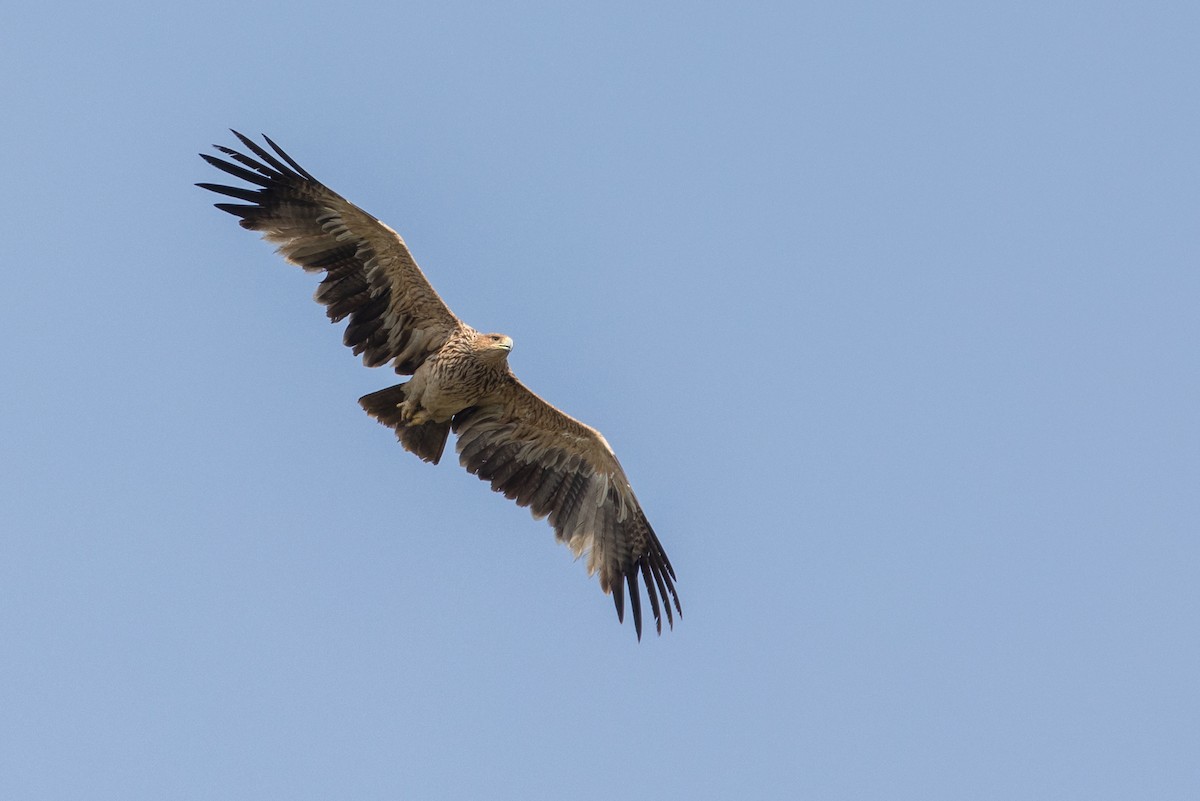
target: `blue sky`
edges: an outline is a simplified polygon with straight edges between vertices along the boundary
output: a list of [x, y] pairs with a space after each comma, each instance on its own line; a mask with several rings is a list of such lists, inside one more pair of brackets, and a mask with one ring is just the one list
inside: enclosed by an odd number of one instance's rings
[[[1199, 11], [1190, 3], [467, 4], [214, 4], [9, 9], [0, 39], [6, 312], [1, 316], [0, 797], [28, 799], [494, 798], [1195, 799], [1200, 793], [1200, 539], [1200, 323]], [[316, 283], [213, 207], [194, 183], [218, 177], [195, 154], [232, 141], [227, 128], [268, 133], [320, 179], [399, 230], [442, 297], [470, 324], [514, 337], [513, 369], [542, 396], [602, 430], [617, 451], [676, 568], [685, 617], [672, 632], [640, 642], [549, 529], [447, 460], [435, 469], [406, 454], [355, 402], [395, 377], [359, 364], [310, 298]]]

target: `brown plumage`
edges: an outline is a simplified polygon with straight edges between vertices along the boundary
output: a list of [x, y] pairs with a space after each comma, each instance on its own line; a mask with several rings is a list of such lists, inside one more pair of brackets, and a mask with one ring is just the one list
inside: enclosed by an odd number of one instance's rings
[[364, 396], [359, 402], [370, 415], [395, 430], [402, 445], [425, 461], [438, 463], [450, 431], [456, 433], [460, 464], [538, 518], [547, 517], [556, 534], [578, 557], [586, 553], [589, 574], [598, 573], [602, 589], [613, 596], [619, 620], [623, 620], [626, 588], [638, 638], [642, 630], [640, 582], [645, 586], [658, 633], [664, 616], [673, 627], [673, 612], [681, 614], [672, 566], [648, 522], [613, 451], [599, 432], [565, 414], [532, 393], [514, 375], [506, 362], [513, 340], [500, 334], [481, 334], [459, 320], [431, 287], [398, 233], [321, 184], [265, 135], [271, 152], [234, 130], [252, 156], [221, 145], [214, 146], [232, 161], [201, 154], [207, 163], [254, 186], [250, 189], [201, 182], [198, 186], [249, 204], [219, 203], [215, 206], [240, 218], [240, 224], [278, 245], [278, 253], [307, 271], [326, 273], [315, 295], [333, 322], [349, 318], [343, 341], [371, 367], [391, 362], [397, 374], [413, 376], [410, 381]]

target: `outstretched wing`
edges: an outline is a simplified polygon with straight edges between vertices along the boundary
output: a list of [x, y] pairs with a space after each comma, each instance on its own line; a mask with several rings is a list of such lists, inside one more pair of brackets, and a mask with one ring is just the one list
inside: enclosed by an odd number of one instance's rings
[[242, 227], [261, 232], [266, 240], [279, 245], [278, 253], [307, 271], [326, 273], [314, 297], [327, 307], [328, 317], [335, 322], [350, 317], [343, 341], [371, 367], [392, 362], [398, 374], [411, 374], [462, 324], [439, 297], [416, 264], [399, 234], [316, 180], [265, 135], [274, 154], [237, 132], [233, 132], [254, 157], [224, 146], [214, 145], [233, 162], [204, 154], [200, 157], [215, 167], [256, 187], [246, 188], [206, 183], [197, 186], [250, 204], [219, 203], [215, 206], [240, 218]]
[[675, 573], [635, 496], [629, 482], [613, 451], [600, 433], [549, 405], [511, 376], [508, 385], [487, 403], [464, 410], [452, 419], [462, 466], [523, 507], [529, 507], [535, 518], [548, 517], [558, 539], [566, 543], [577, 557], [587, 553], [589, 575], [598, 572], [602, 590], [612, 594], [619, 619], [623, 621], [625, 592], [628, 588], [637, 637], [641, 637], [642, 624], [639, 576], [646, 589], [659, 634], [663, 613], [673, 627], [672, 605], [681, 616], [681, 608], [674, 585]]

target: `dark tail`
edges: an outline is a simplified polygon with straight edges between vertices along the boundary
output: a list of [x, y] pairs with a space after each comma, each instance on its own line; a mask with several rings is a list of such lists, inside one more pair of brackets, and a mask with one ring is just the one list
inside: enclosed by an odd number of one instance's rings
[[367, 413], [381, 423], [395, 430], [403, 447], [425, 461], [437, 464], [443, 453], [451, 425], [450, 421], [442, 422], [431, 422], [415, 426], [406, 425], [402, 420], [398, 407], [405, 399], [405, 384], [400, 384], [364, 396], [358, 400]]

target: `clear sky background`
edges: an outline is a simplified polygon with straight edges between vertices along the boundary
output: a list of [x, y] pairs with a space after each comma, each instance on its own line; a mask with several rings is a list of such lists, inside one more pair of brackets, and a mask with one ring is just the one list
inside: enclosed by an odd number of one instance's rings
[[[1194, 3], [1004, 3], [123, 3], [65, 8], [25, 3], [6, 9], [0, 43], [4, 311], [0, 322], [0, 797], [8, 799], [1070, 799], [1200, 799], [1200, 8]], [[400, 231], [442, 297], [470, 324], [514, 336], [513, 368], [545, 398], [606, 432], [676, 567], [685, 616], [672, 632], [640, 642], [551, 531], [448, 460], [435, 469], [404, 452], [355, 402], [396, 377], [361, 366], [311, 298], [316, 279], [284, 263], [192, 184], [219, 178], [195, 153], [232, 140], [226, 127], [269, 134], [319, 178]]]

